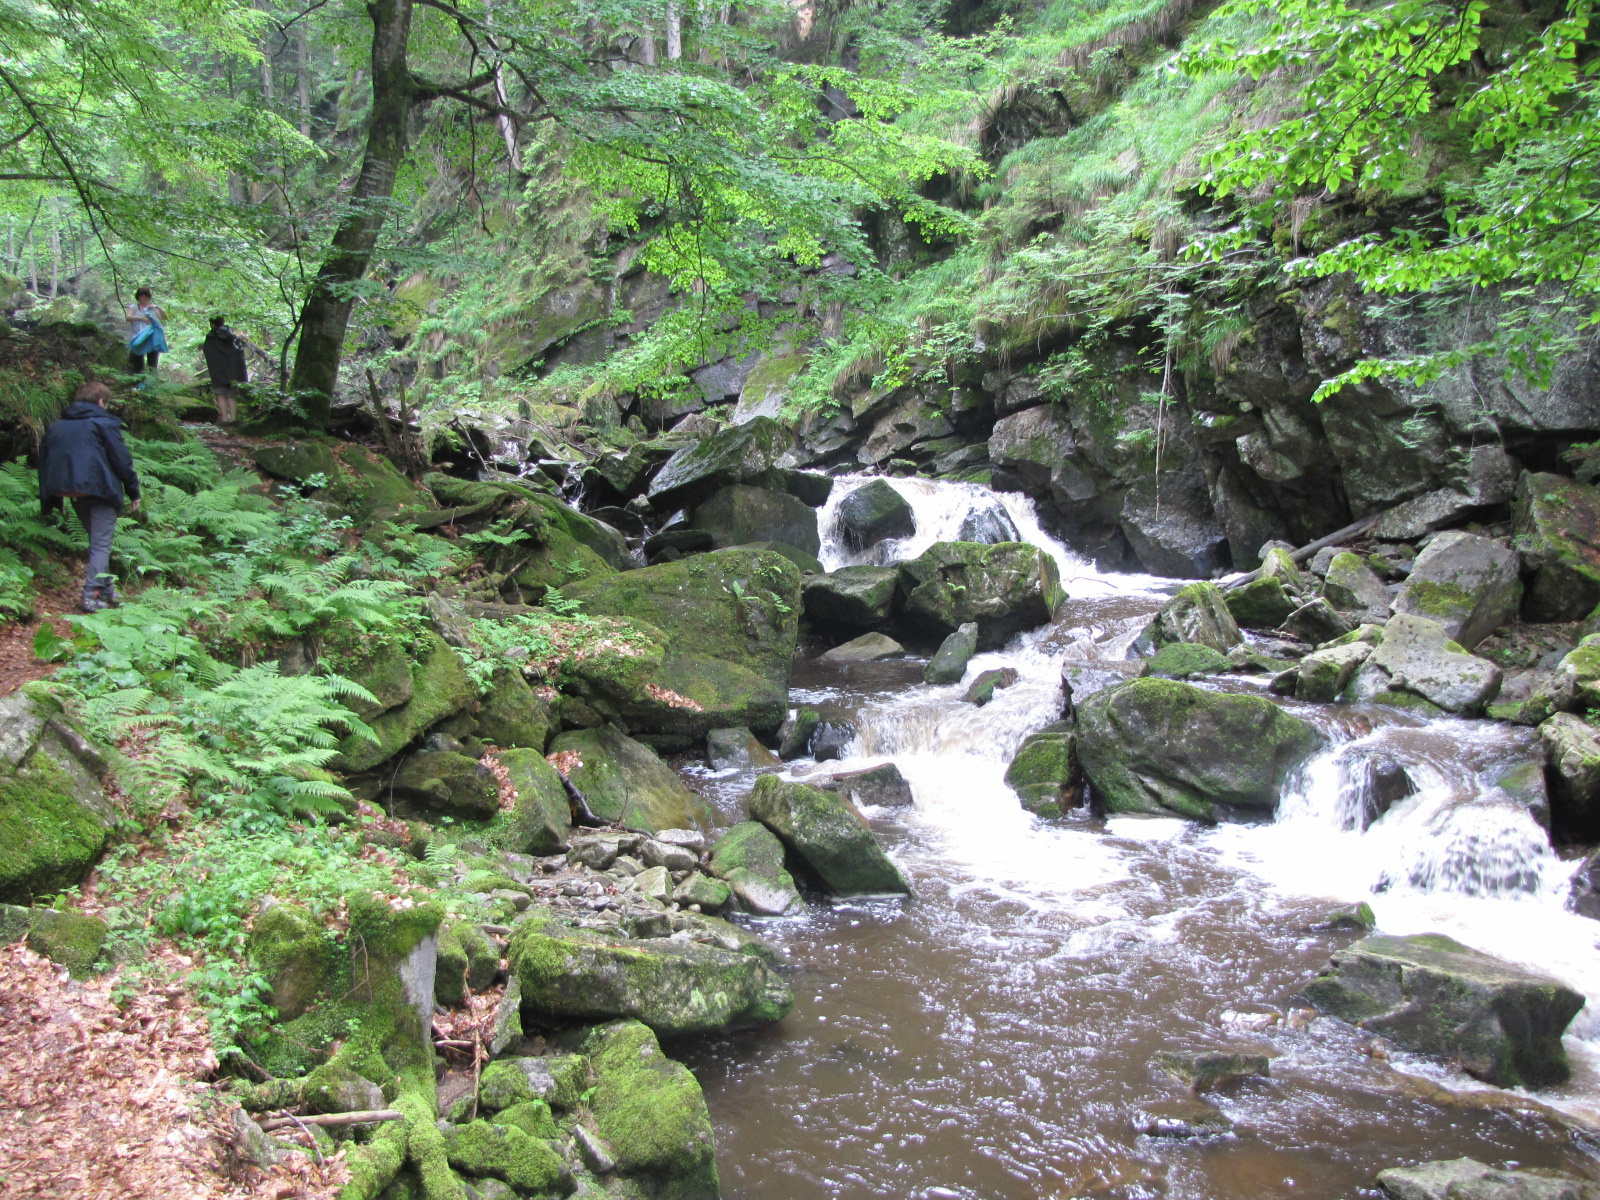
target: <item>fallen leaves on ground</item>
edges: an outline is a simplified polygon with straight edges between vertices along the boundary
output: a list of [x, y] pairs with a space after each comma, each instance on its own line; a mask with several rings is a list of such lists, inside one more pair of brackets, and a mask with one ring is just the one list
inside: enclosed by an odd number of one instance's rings
[[[66, 614], [78, 612], [82, 588], [74, 586], [42, 590], [35, 596], [36, 620], [28, 622], [0, 622], [0, 696], [8, 695], [28, 682], [45, 677], [55, 671], [59, 664], [41, 662], [34, 656], [33, 645], [41, 621], [48, 622], [59, 636], [68, 637], [73, 632], [64, 618]], [[69, 563], [79, 574], [82, 570], [81, 564]]]
[[[124, 1004], [113, 999], [115, 976], [80, 982], [21, 944], [0, 949], [0, 1193], [11, 1199], [110, 1200], [135, 1197], [168, 1200], [231, 1200], [243, 1198], [322, 1200], [333, 1195], [347, 1174], [338, 1160], [321, 1166], [297, 1154], [268, 1171], [240, 1163], [230, 1134], [231, 1103], [205, 1080], [217, 1066], [205, 1020], [183, 987], [151, 982], [124, 986]], [[177, 971], [152, 973], [175, 979]]]

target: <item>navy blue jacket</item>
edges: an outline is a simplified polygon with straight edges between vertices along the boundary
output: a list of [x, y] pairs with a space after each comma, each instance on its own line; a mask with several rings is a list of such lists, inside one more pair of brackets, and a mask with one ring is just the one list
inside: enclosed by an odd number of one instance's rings
[[45, 513], [60, 506], [63, 496], [80, 495], [111, 503], [120, 511], [124, 503], [124, 488], [129, 499], [139, 499], [140, 487], [130, 454], [121, 436], [122, 422], [94, 402], [73, 401], [61, 417], [47, 429], [38, 452], [41, 503]]

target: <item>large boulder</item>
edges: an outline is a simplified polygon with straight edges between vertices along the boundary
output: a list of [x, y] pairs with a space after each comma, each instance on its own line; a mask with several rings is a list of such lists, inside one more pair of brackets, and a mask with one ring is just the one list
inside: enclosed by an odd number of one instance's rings
[[643, 687], [629, 685], [622, 697], [614, 699], [616, 719], [632, 730], [700, 738], [712, 729], [744, 725], [760, 734], [775, 730], [787, 714], [788, 684], [797, 638], [801, 604], [799, 571], [785, 557], [768, 551], [729, 549], [571, 585], [564, 592], [588, 614], [626, 618], [660, 633], [663, 659]]
[[693, 511], [690, 527], [710, 533], [717, 549], [757, 542], [783, 543], [814, 557], [821, 551], [816, 511], [799, 499], [784, 492], [744, 485], [732, 485], [718, 491]]
[[393, 519], [403, 511], [433, 508], [430, 498], [387, 460], [358, 444], [319, 436], [296, 441], [272, 441], [256, 447], [251, 455], [257, 466], [271, 476], [297, 483], [314, 482], [311, 494], [349, 514], [360, 526], [375, 526]]
[[902, 645], [886, 635], [878, 632], [868, 632], [827, 651], [817, 657], [816, 662], [839, 666], [864, 663], [905, 657], [906, 651]]
[[786, 1015], [793, 1003], [789, 988], [764, 958], [699, 943], [660, 938], [633, 939], [618, 933], [569, 927], [553, 919], [535, 916], [521, 924], [512, 936], [507, 955], [510, 969], [520, 985], [523, 1017], [546, 1021], [601, 1021], [623, 1017], [640, 1021], [662, 1036], [700, 1034], [774, 1022]]
[[705, 801], [685, 786], [677, 774], [649, 748], [610, 725], [587, 729], [570, 730], [558, 736], [551, 744], [551, 755], [577, 754], [577, 760], [566, 771], [567, 780], [578, 789], [596, 815], [625, 826], [652, 832], [668, 829], [687, 828], [710, 829], [713, 816]]
[[479, 820], [492, 819], [499, 812], [499, 784], [494, 774], [481, 762], [457, 752], [425, 750], [409, 756], [390, 781], [391, 792], [397, 800], [429, 817], [440, 815]]
[[1214, 584], [1201, 582], [1186, 585], [1164, 604], [1135, 642], [1135, 647], [1140, 654], [1150, 654], [1169, 643], [1188, 643], [1202, 645], [1224, 653], [1243, 640], [1239, 627], [1230, 611], [1227, 596]]
[[[1391, 615], [1390, 596], [1382, 580], [1360, 556], [1350, 551], [1344, 551], [1335, 555], [1330, 562], [1324, 578], [1324, 597], [1337, 609], [1358, 614], [1363, 621], [1382, 622]], [[1511, 580], [1515, 583], [1514, 565]]]
[[886, 480], [878, 479], [859, 487], [844, 497], [837, 506], [835, 520], [848, 545], [859, 552], [885, 540], [908, 537], [916, 532], [915, 517], [910, 503]]
[[497, 758], [517, 796], [501, 841], [506, 848], [518, 853], [541, 855], [552, 854], [564, 848], [571, 830], [571, 804], [560, 776], [540, 751], [531, 749], [511, 749], [500, 753]]
[[1062, 597], [1055, 562], [1039, 548], [1018, 542], [985, 546], [973, 543], [951, 542], [935, 544], [919, 557], [901, 565], [899, 591], [902, 616], [908, 623], [942, 639], [969, 622], [977, 623], [979, 650], [998, 649], [1016, 634], [1047, 622]]
[[1477, 715], [1498, 693], [1503, 671], [1495, 664], [1467, 653], [1460, 645], [1450, 640], [1443, 626], [1430, 618], [1397, 612], [1384, 627], [1382, 639], [1356, 673], [1346, 691], [1346, 698], [1407, 704], [1407, 697], [1424, 701], [1440, 710], [1461, 715]]
[[1571, 1075], [1561, 1035], [1585, 1003], [1585, 997], [1555, 980], [1491, 957], [1439, 934], [1402, 937], [1372, 936], [1335, 953], [1328, 968], [1304, 989], [1308, 999], [1322, 1012], [1384, 1036], [1402, 1046], [1446, 1058], [1477, 1078], [1501, 1087], [1547, 1087], [1564, 1082]]
[[1463, 531], [1436, 534], [1419, 556], [1395, 600], [1394, 611], [1430, 617], [1444, 627], [1450, 638], [1468, 650], [1516, 616], [1522, 592], [1518, 555], [1498, 542]]
[[1243, 813], [1258, 816], [1272, 812], [1287, 774], [1313, 752], [1321, 740], [1313, 727], [1263, 697], [1212, 692], [1174, 680], [1143, 678], [1098, 692], [1078, 705], [1078, 753], [1084, 772], [1105, 809], [1114, 813], [1173, 814], [1209, 822]]
[[557, 724], [552, 715], [551, 701], [531, 687], [516, 668], [504, 668], [495, 673], [490, 689], [483, 697], [477, 716], [477, 733], [488, 744], [502, 748], [526, 748], [542, 751]]
[[75, 885], [87, 875], [106, 845], [118, 816], [100, 781], [109, 766], [102, 751], [89, 741], [54, 702], [18, 692], [0, 699], [0, 900], [24, 904]]
[[924, 669], [924, 679], [926, 683], [938, 685], [956, 683], [962, 678], [971, 659], [977, 651], [978, 631], [976, 623], [968, 622], [946, 637]]
[[338, 757], [330, 762], [331, 769], [349, 772], [365, 771], [387, 760], [435, 723], [464, 709], [477, 696], [477, 689], [457, 654], [438, 634], [429, 629], [421, 634], [410, 663], [410, 691], [406, 701], [381, 713], [369, 722], [376, 741], [353, 734], [341, 741]]
[[1076, 733], [1063, 721], [1030, 735], [1019, 748], [1008, 767], [1003, 781], [1016, 792], [1024, 809], [1042, 817], [1057, 817], [1078, 802], [1082, 788], [1082, 775], [1077, 756]]
[[760, 821], [739, 822], [724, 832], [711, 848], [708, 867], [711, 874], [728, 883], [741, 910], [759, 916], [791, 916], [803, 911], [803, 903], [794, 880], [785, 868], [783, 845]]
[[907, 894], [911, 890], [896, 866], [883, 851], [863, 818], [843, 796], [767, 774], [758, 780], [750, 796], [750, 815], [773, 831], [789, 851], [806, 864], [829, 890], [840, 895], [895, 893]]
[[1539, 622], [1581, 620], [1600, 606], [1600, 490], [1557, 475], [1529, 472], [1519, 482], [1514, 513], [1514, 543], [1530, 576], [1521, 611], [1526, 620]]
[[876, 629], [888, 620], [895, 595], [899, 572], [893, 567], [867, 566], [848, 566], [827, 574], [808, 577], [802, 585], [805, 616], [814, 623], [851, 629]]
[[1540, 680], [1512, 719], [1522, 724], [1537, 725], [1557, 713], [1600, 709], [1600, 634], [1590, 634], [1560, 660], [1548, 676]]
[[657, 510], [666, 511], [697, 505], [729, 485], [761, 482], [777, 465], [779, 458], [793, 447], [793, 435], [782, 423], [769, 417], [757, 417], [742, 424], [720, 430], [671, 455], [652, 481], [647, 495]]
[[1546, 754], [1546, 775], [1550, 790], [1554, 832], [1559, 840], [1582, 843], [1600, 840], [1600, 728], [1568, 713], [1560, 713], [1544, 722], [1538, 729]]
[[1393, 1200], [1600, 1200], [1600, 1184], [1539, 1172], [1499, 1169], [1469, 1158], [1425, 1162], [1414, 1167], [1384, 1169], [1378, 1173], [1377, 1180], [1384, 1193]]

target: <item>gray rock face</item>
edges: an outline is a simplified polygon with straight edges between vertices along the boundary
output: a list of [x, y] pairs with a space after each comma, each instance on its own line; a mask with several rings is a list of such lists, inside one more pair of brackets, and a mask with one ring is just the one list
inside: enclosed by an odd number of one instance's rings
[[1553, 474], [1529, 473], [1520, 482], [1514, 514], [1515, 543], [1531, 575], [1522, 616], [1529, 621], [1582, 620], [1600, 604], [1600, 490]]
[[1385, 1194], [1395, 1200], [1600, 1200], [1600, 1185], [1574, 1179], [1522, 1171], [1496, 1169], [1471, 1158], [1430, 1162], [1407, 1168], [1390, 1168], [1379, 1172], [1377, 1179]]
[[1553, 830], [1559, 839], [1582, 842], [1595, 840], [1600, 834], [1600, 729], [1572, 714], [1562, 713], [1551, 717], [1538, 728], [1546, 756], [1546, 775], [1550, 786]]
[[1282, 628], [1309, 644], [1318, 645], [1333, 640], [1350, 631], [1353, 627], [1350, 621], [1336, 611], [1326, 599], [1318, 597], [1307, 602], [1289, 614], [1282, 622]]
[[876, 629], [888, 620], [896, 591], [898, 572], [896, 568], [864, 565], [844, 567], [828, 574], [808, 577], [802, 585], [802, 598], [806, 617], [814, 622], [854, 629]]
[[1168, 644], [1177, 643], [1199, 644], [1223, 653], [1242, 642], [1242, 635], [1221, 589], [1211, 583], [1194, 583], [1183, 588], [1161, 608], [1134, 644], [1140, 654], [1150, 654]]
[[1297, 669], [1294, 695], [1302, 700], [1324, 703], [1332, 702], [1347, 686], [1358, 668], [1369, 658], [1374, 647], [1367, 643], [1358, 641], [1349, 644], [1333, 646], [1318, 650], [1302, 659]]
[[1418, 557], [1395, 602], [1395, 611], [1430, 617], [1442, 625], [1450, 638], [1469, 650], [1516, 615], [1522, 592], [1518, 555], [1495, 541], [1465, 532], [1453, 531], [1436, 535]]
[[968, 622], [946, 637], [924, 670], [925, 683], [940, 685], [958, 682], [964, 674], [968, 663], [977, 650], [978, 628], [976, 622]]
[[880, 479], [872, 481], [853, 491], [841, 500], [836, 511], [836, 520], [848, 544], [859, 552], [884, 540], [907, 537], [915, 533], [916, 525], [912, 507], [889, 482]]
[[820, 538], [815, 510], [801, 500], [784, 492], [745, 485], [732, 485], [718, 491], [694, 510], [690, 525], [711, 534], [716, 549], [762, 542], [775, 542], [794, 547], [814, 558], [820, 551]]
[[1449, 639], [1442, 625], [1428, 618], [1399, 613], [1386, 624], [1382, 644], [1375, 648], [1351, 685], [1354, 693], [1370, 699], [1384, 691], [1397, 691], [1418, 696], [1448, 712], [1474, 716], [1497, 695], [1503, 673], [1497, 665], [1469, 654]]
[[1554, 980], [1475, 951], [1441, 934], [1404, 937], [1372, 936], [1334, 954], [1329, 967], [1304, 990], [1318, 1010], [1390, 1038], [1401, 1046], [1444, 1057], [1474, 1076], [1497, 1086], [1548, 1087], [1565, 1081], [1571, 1074], [1560, 1037], [1586, 1001], [1582, 995]]
[[860, 806], [909, 807], [914, 805], [914, 796], [910, 785], [896, 766], [892, 762], [859, 771], [840, 773], [832, 776], [827, 785], [839, 791], [853, 804]]

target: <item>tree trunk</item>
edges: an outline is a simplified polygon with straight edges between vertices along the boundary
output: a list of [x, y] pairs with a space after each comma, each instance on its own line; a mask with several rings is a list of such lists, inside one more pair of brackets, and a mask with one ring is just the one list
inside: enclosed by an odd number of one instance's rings
[[669, 0], [666, 15], [666, 56], [669, 61], [681, 60], [682, 55], [682, 43], [681, 12], [679, 0]]
[[302, 21], [298, 29], [296, 43], [297, 67], [297, 96], [300, 114], [299, 130], [304, 138], [311, 138], [309, 88], [309, 64], [308, 41], [305, 25]]
[[363, 278], [371, 259], [406, 148], [406, 129], [415, 89], [408, 67], [407, 48], [414, 0], [371, 0], [367, 7], [373, 23], [372, 66], [372, 108], [362, 169], [302, 313], [301, 330], [290, 387], [305, 394], [308, 413], [316, 424], [326, 424], [335, 389], [344, 341], [354, 301], [352, 289]]

